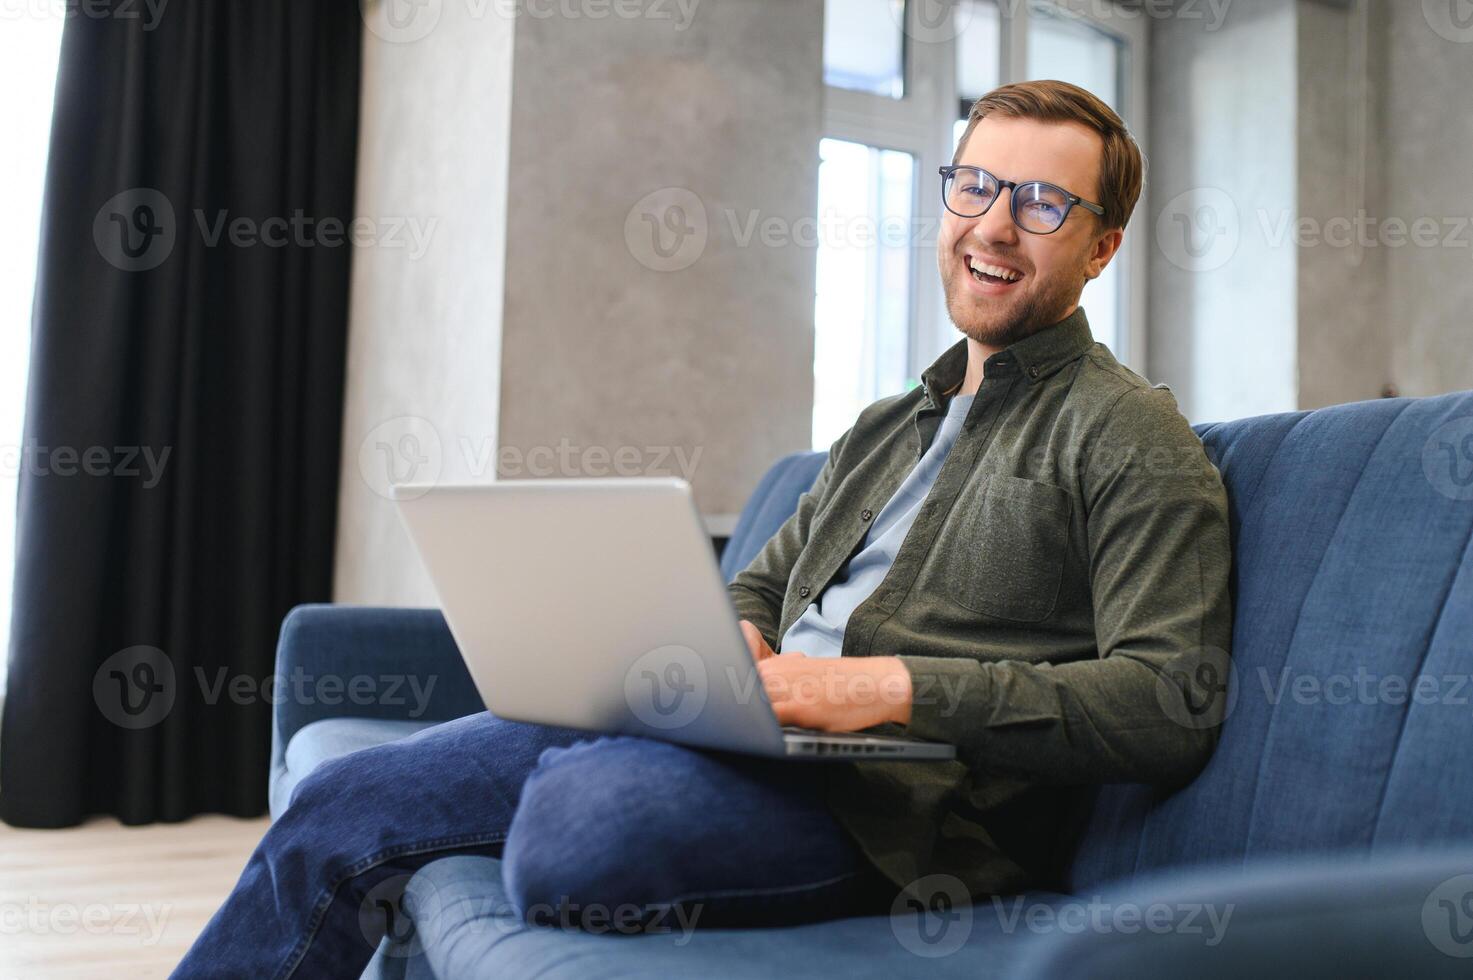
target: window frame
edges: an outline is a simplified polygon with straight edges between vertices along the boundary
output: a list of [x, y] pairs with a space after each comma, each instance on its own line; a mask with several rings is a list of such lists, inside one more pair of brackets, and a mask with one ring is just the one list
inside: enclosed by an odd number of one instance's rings
[[[912, 212], [916, 222], [911, 251], [911, 292], [907, 376], [914, 380], [936, 355], [959, 339], [944, 311], [944, 291], [935, 269], [935, 248], [941, 208], [933, 176], [941, 166], [951, 163], [953, 129], [960, 100], [955, 76], [956, 46], [954, 39], [915, 41], [927, 33], [918, 20], [921, 4], [955, 6], [955, 0], [906, 0], [904, 7], [903, 95], [900, 99], [823, 85], [822, 135], [911, 154], [915, 160]], [[999, 83], [1028, 79], [1028, 35], [1033, 6], [1047, 6], [1086, 23], [1121, 42], [1120, 90], [1123, 94], [1121, 113], [1144, 151], [1148, 154], [1147, 79], [1149, 28], [1145, 11], [1116, 8], [1117, 16], [1099, 17], [1094, 0], [996, 0], [999, 16]], [[1114, 353], [1121, 362], [1144, 374], [1147, 354], [1147, 234], [1140, 229], [1141, 216], [1150, 213], [1144, 188], [1120, 252], [1111, 262], [1121, 264], [1121, 336], [1115, 339]]]

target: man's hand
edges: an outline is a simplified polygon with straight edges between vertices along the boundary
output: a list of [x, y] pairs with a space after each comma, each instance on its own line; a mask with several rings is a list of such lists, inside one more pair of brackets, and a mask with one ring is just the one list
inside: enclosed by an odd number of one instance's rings
[[775, 651], [769, 646], [758, 628], [748, 620], [739, 620], [739, 627], [746, 641], [754, 661], [759, 663], [776, 655]]
[[913, 688], [909, 671], [897, 657], [813, 658], [794, 652], [773, 656], [769, 648], [767, 657], [758, 657], [758, 671], [780, 724], [833, 732], [856, 731], [886, 722], [910, 723]]

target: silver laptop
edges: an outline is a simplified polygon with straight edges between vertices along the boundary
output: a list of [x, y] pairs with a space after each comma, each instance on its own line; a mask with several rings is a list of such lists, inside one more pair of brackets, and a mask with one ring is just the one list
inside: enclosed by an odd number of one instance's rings
[[522, 480], [470, 486], [397, 485], [391, 494], [433, 582], [453, 635], [486, 707], [501, 718], [600, 732], [636, 735], [696, 746], [757, 755], [814, 759], [867, 757], [914, 760], [954, 759], [953, 746], [910, 738], [816, 732], [779, 726], [760, 681], [686, 481], [672, 478], [610, 479]]

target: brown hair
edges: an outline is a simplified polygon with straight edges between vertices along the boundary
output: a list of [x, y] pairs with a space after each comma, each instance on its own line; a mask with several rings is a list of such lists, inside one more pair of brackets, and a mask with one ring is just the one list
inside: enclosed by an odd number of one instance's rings
[[1100, 135], [1103, 143], [1098, 200], [1106, 212], [1099, 219], [1106, 229], [1124, 229], [1139, 199], [1144, 181], [1145, 161], [1139, 146], [1118, 115], [1098, 97], [1081, 87], [1059, 80], [1036, 80], [1004, 85], [978, 99], [971, 109], [966, 130], [958, 144], [953, 163], [958, 161], [967, 139], [981, 119], [991, 114], [1049, 122], [1072, 122], [1081, 124]]

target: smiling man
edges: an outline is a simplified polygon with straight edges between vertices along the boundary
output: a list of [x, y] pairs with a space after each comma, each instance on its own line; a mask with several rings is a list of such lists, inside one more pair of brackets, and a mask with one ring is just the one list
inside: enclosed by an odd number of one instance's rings
[[1142, 154], [1117, 115], [1093, 94], [1063, 82], [1038, 80], [999, 88], [976, 102], [953, 162], [939, 174], [944, 213], [937, 254], [949, 315], [964, 337], [924, 372], [922, 387], [871, 405], [831, 448], [825, 467], [794, 515], [729, 588], [771, 699], [783, 723], [839, 731], [868, 728], [947, 741], [959, 748], [956, 764], [931, 766], [871, 761], [834, 768], [827, 803], [868, 857], [897, 886], [943, 871], [979, 895], [1059, 883], [1091, 784], [1116, 781], [1181, 784], [1201, 769], [1215, 746], [1230, 630], [1228, 505], [1220, 477], [1165, 386], [1152, 386], [1092, 339], [1079, 295], [1116, 255], [1143, 184]]
[[[1222, 481], [1168, 391], [1128, 370], [1092, 338], [1078, 297], [1115, 255], [1143, 182], [1143, 158], [1118, 117], [1090, 93], [1056, 81], [1001, 87], [978, 102], [954, 163], [938, 178], [946, 210], [937, 255], [951, 317], [964, 337], [924, 373], [922, 387], [872, 404], [833, 446], [821, 474], [787, 522], [729, 588], [767, 693], [783, 723], [836, 731], [874, 730], [951, 742], [958, 758], [944, 763], [861, 761], [816, 766], [706, 752], [642, 738], [609, 738], [473, 715], [322, 763], [303, 779], [177, 976], [356, 976], [380, 940], [382, 920], [416, 869], [445, 853], [497, 855], [510, 905], [530, 922], [591, 928], [628, 909], [635, 925], [659, 928], [787, 923], [890, 910], [899, 890], [938, 873], [974, 898], [1058, 885], [1091, 784], [1121, 780], [1170, 785], [1190, 780], [1213, 752], [1230, 629], [1228, 516]], [[418, 909], [416, 926], [436, 931], [434, 907]]]

